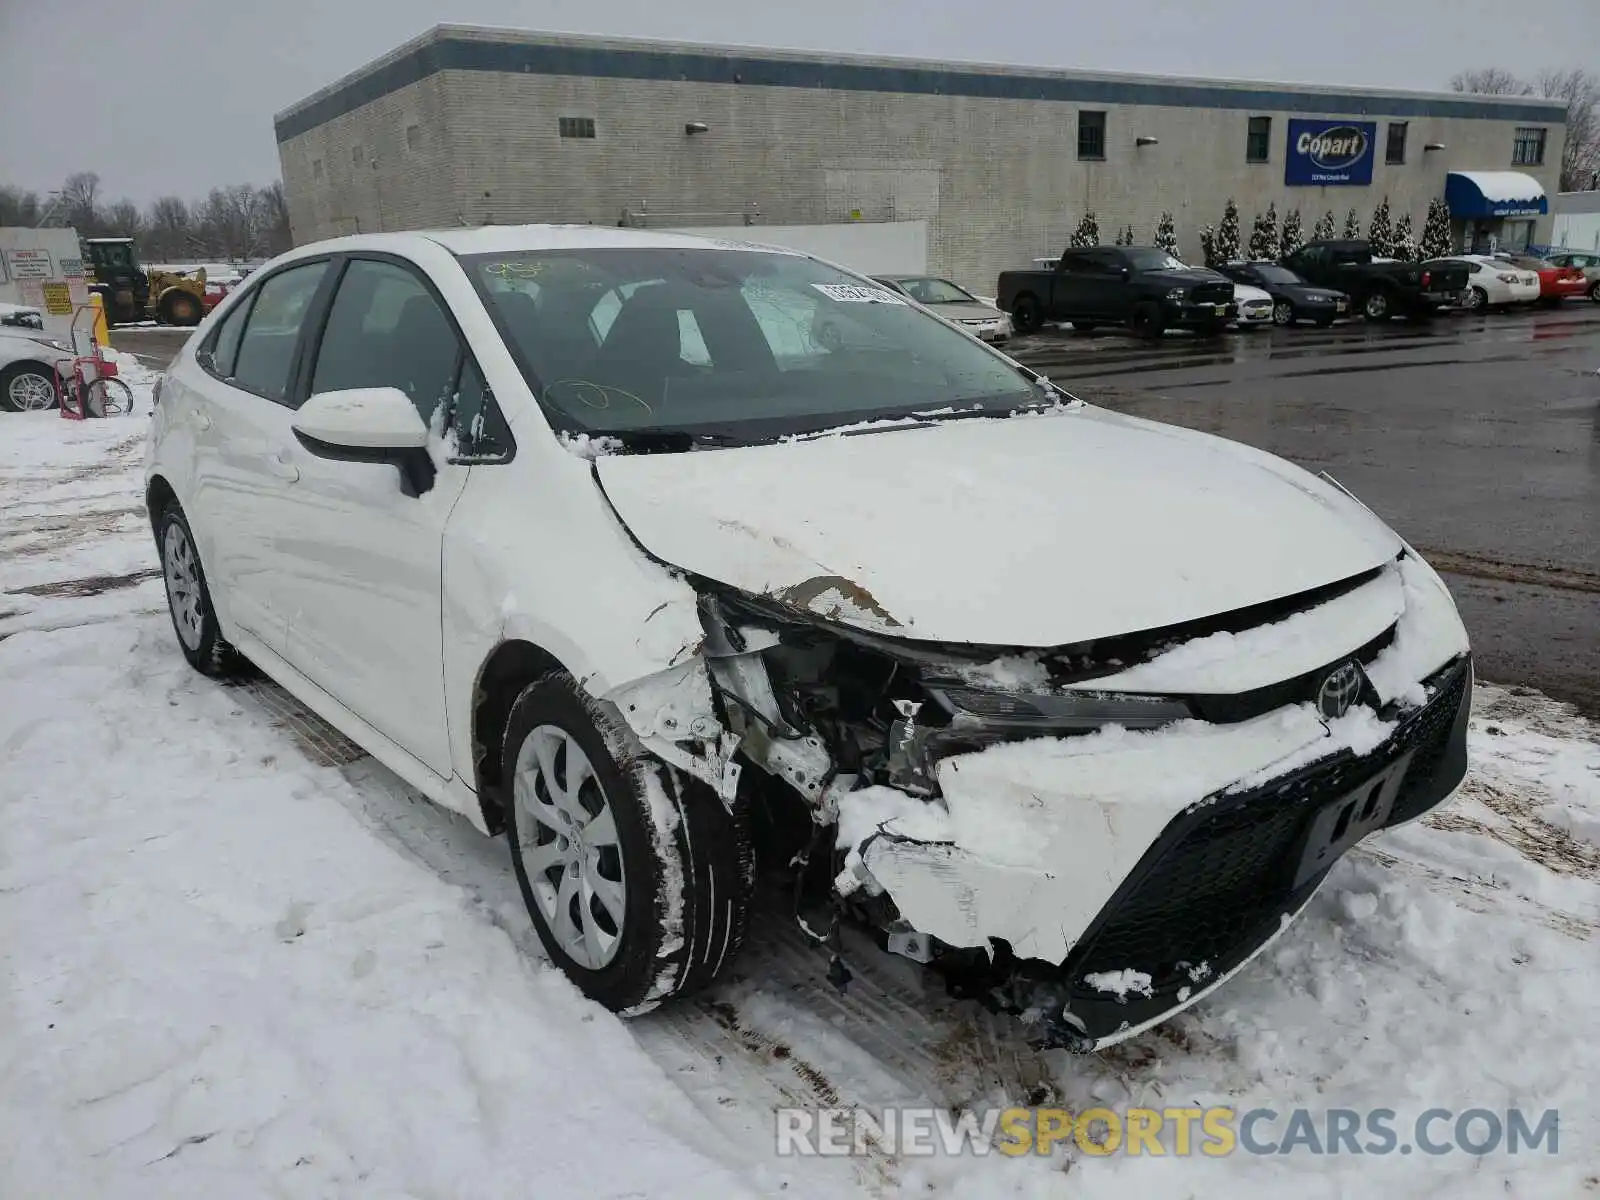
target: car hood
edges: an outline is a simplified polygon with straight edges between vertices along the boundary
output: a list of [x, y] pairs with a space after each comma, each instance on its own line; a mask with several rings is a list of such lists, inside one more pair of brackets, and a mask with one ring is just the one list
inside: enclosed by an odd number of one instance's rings
[[957, 302], [944, 304], [926, 305], [929, 310], [948, 320], [998, 320], [1002, 315], [997, 309], [981, 303], [971, 302]]
[[1281, 460], [1232, 442], [1083, 406], [1052, 413], [992, 419], [977, 418], [758, 446], [672, 454], [612, 455], [596, 460], [596, 475], [619, 517], [646, 551], [674, 566], [871, 632], [934, 641], [1034, 647], [1054, 646], [1170, 625], [1297, 593], [1378, 567], [1401, 550], [1399, 538], [1337, 488]]
[[1235, 299], [1241, 301], [1273, 301], [1270, 293], [1256, 286], [1236, 282], [1233, 284], [1235, 295]]

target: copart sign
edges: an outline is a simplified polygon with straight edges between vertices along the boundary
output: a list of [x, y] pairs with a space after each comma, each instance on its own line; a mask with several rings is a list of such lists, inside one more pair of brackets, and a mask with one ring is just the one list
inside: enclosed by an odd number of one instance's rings
[[1286, 156], [1285, 183], [1292, 186], [1371, 185], [1376, 137], [1376, 122], [1366, 122], [1290, 119], [1288, 123], [1288, 140]]

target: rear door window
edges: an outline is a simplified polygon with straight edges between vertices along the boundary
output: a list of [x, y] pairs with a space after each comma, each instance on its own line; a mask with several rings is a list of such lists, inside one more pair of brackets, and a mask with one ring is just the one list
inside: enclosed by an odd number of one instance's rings
[[233, 375], [240, 343], [251, 305], [250, 297], [242, 301], [227, 315], [209, 342], [210, 368], [216, 375], [226, 379]]
[[223, 372], [236, 385], [279, 403], [287, 403], [296, 347], [304, 320], [328, 266], [326, 262], [319, 261], [289, 268], [265, 280], [259, 288], [238, 346], [232, 372]]

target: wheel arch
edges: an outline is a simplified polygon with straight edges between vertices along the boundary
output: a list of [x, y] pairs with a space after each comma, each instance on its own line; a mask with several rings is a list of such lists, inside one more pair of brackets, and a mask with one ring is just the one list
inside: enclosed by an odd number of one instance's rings
[[497, 644], [479, 668], [472, 694], [471, 721], [471, 749], [476, 787], [481, 805], [484, 824], [491, 834], [499, 834], [505, 827], [504, 802], [502, 791], [501, 763], [505, 732], [513, 704], [523, 689], [544, 675], [567, 668], [556, 656], [537, 644], [523, 639], [510, 639]]
[[179, 504], [177, 494], [168, 481], [161, 475], [155, 474], [148, 480], [145, 496], [147, 513], [154, 529], [162, 511], [170, 504]]

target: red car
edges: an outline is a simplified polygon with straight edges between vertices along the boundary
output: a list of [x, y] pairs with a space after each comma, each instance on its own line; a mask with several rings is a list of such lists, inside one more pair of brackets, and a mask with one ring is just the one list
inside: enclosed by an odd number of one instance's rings
[[1538, 274], [1540, 283], [1539, 302], [1551, 306], [1558, 305], [1563, 299], [1586, 296], [1590, 286], [1581, 268], [1560, 266], [1545, 259], [1523, 255], [1497, 255], [1522, 270], [1532, 271]]

